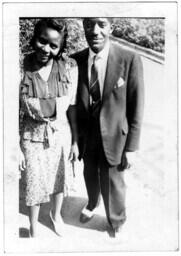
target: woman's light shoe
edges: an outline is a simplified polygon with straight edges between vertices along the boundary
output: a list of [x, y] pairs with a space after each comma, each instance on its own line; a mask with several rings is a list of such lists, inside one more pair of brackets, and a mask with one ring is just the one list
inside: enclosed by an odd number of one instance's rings
[[50, 218], [53, 224], [54, 228], [55, 231], [57, 235], [62, 236], [63, 230], [63, 226], [64, 224], [62, 220], [61, 219], [60, 217], [60, 221], [56, 221], [54, 220], [52, 215], [52, 211], [50, 211]]
[[31, 231], [29, 229], [29, 238], [32, 238]]
[[37, 237], [37, 233], [36, 235], [34, 234], [33, 236], [32, 231], [32, 227], [30, 225], [29, 232], [29, 238], [36, 238]]

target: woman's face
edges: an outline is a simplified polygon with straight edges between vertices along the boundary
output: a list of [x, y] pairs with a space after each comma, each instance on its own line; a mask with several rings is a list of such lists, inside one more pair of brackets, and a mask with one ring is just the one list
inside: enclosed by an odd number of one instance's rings
[[45, 28], [35, 40], [34, 48], [35, 50], [37, 59], [39, 63], [45, 64], [52, 58], [57, 56], [62, 46], [64, 38], [64, 34], [63, 33], [61, 34], [57, 31], [51, 28]]

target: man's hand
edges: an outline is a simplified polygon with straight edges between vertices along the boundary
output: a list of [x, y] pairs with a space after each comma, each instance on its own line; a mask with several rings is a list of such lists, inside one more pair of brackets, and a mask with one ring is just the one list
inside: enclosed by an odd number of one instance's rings
[[125, 156], [127, 160], [127, 169], [133, 166], [135, 162], [136, 158], [136, 153], [134, 152], [125, 152]]
[[124, 152], [122, 156], [120, 167], [120, 171], [125, 171], [123, 170], [127, 169], [131, 168], [134, 164], [136, 156], [135, 152]]
[[19, 170], [21, 171], [25, 171], [26, 167], [25, 158], [23, 153], [20, 148], [19, 153]]

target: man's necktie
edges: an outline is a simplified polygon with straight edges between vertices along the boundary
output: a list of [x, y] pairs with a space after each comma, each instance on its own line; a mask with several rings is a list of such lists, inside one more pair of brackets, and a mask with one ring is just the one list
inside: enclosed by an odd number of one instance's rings
[[98, 76], [97, 68], [95, 64], [95, 60], [96, 56], [94, 56], [93, 63], [91, 69], [91, 75], [90, 82], [89, 91], [91, 98], [91, 105], [90, 103], [92, 115], [97, 118], [100, 110], [101, 100], [100, 87], [99, 83]]

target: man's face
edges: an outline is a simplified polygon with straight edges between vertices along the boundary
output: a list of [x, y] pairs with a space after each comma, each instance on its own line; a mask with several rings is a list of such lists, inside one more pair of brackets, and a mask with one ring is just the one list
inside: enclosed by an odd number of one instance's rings
[[85, 18], [83, 22], [84, 29], [85, 33], [86, 39], [91, 49], [96, 53], [100, 52], [104, 47], [106, 43], [109, 40], [109, 36], [112, 31], [112, 28], [110, 23], [108, 19], [106, 18]]

